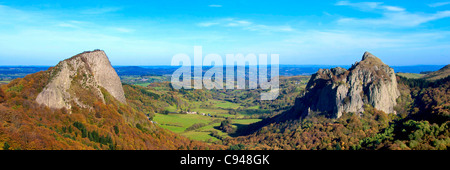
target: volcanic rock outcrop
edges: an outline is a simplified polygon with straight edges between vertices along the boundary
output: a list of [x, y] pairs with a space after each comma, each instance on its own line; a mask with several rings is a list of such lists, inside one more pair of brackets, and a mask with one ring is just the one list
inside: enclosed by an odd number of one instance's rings
[[74, 104], [82, 108], [91, 108], [94, 102], [101, 101], [105, 104], [105, 96], [103, 95], [109, 94], [122, 103], [126, 103], [124, 93], [120, 79], [110, 62], [104, 51], [99, 50], [95, 50], [81, 53], [58, 63], [55, 67], [50, 68], [50, 77], [49, 82], [45, 87], [38, 95], [36, 99], [38, 103], [43, 104], [51, 108], [65, 108], [70, 110]]
[[360, 62], [357, 62], [348, 70], [338, 67], [330, 69], [320, 69], [317, 73], [313, 74], [306, 88], [306, 92], [303, 97], [297, 99], [291, 114], [299, 114], [303, 117], [313, 113], [322, 114], [332, 118], [338, 118], [345, 112], [362, 113], [364, 110], [363, 106], [366, 104], [373, 106], [375, 109], [380, 110], [386, 113], [395, 113], [394, 108], [396, 104], [396, 100], [400, 93], [397, 87], [397, 82], [394, 70], [387, 65], [383, 63], [380, 59], [368, 52], [365, 52]]

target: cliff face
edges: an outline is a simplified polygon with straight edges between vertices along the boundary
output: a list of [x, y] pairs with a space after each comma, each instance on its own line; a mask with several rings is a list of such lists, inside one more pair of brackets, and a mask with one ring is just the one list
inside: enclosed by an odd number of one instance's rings
[[393, 69], [386, 65], [378, 58], [368, 52], [365, 52], [361, 61], [356, 63], [348, 70], [339, 67], [330, 69], [320, 69], [317, 73], [313, 74], [306, 88], [306, 92], [302, 98], [297, 99], [292, 112], [305, 116], [314, 112], [335, 118], [339, 118], [343, 112], [347, 112], [360, 113], [364, 111], [363, 106], [365, 104], [373, 105], [371, 106], [386, 113], [395, 113], [394, 108], [397, 98], [400, 94], [397, 85], [396, 77]]
[[92, 107], [93, 103], [97, 101], [101, 101], [105, 104], [104, 94], [105, 96], [105, 91], [111, 95], [121, 103], [126, 103], [124, 93], [120, 79], [115, 71], [112, 67], [109, 60], [104, 51], [98, 50], [86, 52], [74, 56], [61, 62], [50, 70], [51, 72], [51, 76], [49, 82], [42, 91], [37, 96], [36, 101], [40, 104], [44, 104], [51, 108], [62, 108], [64, 107], [69, 110], [71, 109], [73, 104], [75, 104], [82, 108], [88, 108]]

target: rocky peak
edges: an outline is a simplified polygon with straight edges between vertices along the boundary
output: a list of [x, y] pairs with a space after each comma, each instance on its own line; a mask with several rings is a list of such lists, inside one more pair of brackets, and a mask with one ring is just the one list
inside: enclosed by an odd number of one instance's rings
[[98, 50], [94, 50], [81, 53], [58, 63], [55, 67], [49, 69], [51, 76], [49, 82], [45, 87], [42, 92], [38, 94], [36, 101], [41, 104], [47, 105], [51, 108], [65, 108], [70, 110], [73, 104], [75, 104], [83, 108], [90, 108], [95, 101], [100, 101], [105, 102], [104, 97], [105, 91], [111, 95], [121, 103], [126, 103], [126, 101], [120, 79], [110, 62], [104, 51]]
[[378, 58], [369, 52], [366, 51], [363, 55], [362, 60], [362, 61], [367, 59], [370, 58], [378, 59]]
[[314, 112], [329, 115], [327, 116], [337, 118], [341, 116], [343, 112], [348, 112], [359, 113], [364, 111], [363, 105], [366, 104], [372, 105], [373, 107], [386, 113], [395, 113], [394, 108], [397, 98], [400, 94], [397, 88], [397, 82], [394, 70], [385, 64], [378, 58], [369, 52], [365, 52], [360, 62], [357, 62], [348, 70], [338, 67], [330, 69], [321, 69], [316, 73], [312, 75], [310, 80], [307, 85], [306, 92], [303, 97], [298, 99], [293, 109], [295, 113], [305, 116]]
[[384, 66], [388, 66], [382, 62], [381, 59], [380, 59], [369, 52], [368, 53], [367, 51], [363, 54], [362, 59], [360, 62], [356, 62], [354, 66], [359, 65], [367, 67], [373, 67]]

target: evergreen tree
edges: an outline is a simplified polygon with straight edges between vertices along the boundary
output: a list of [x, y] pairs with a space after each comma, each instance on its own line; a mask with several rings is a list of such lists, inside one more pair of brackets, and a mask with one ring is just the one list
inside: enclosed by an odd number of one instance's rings
[[4, 142], [3, 149], [4, 150], [9, 150], [10, 146], [7, 142]]

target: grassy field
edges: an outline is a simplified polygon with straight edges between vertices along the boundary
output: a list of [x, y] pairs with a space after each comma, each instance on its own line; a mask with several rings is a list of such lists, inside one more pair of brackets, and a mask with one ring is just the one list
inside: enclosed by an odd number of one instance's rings
[[[259, 101], [257, 100], [260, 95], [261, 90], [238, 90], [234, 91], [208, 90], [180, 90], [178, 91], [171, 89], [170, 84], [165, 82], [152, 84], [148, 85], [144, 84], [146, 91], [160, 95], [161, 99], [170, 101], [171, 105], [165, 105], [159, 111], [164, 113], [169, 112], [169, 114], [156, 113], [153, 119], [159, 126], [194, 140], [213, 142], [225, 138], [234, 136], [233, 132], [225, 132], [219, 129], [223, 120], [231, 120], [231, 125], [232, 129], [228, 128], [226, 130], [233, 131], [271, 116], [280, 112], [273, 109], [284, 108], [288, 108], [303, 88], [299, 87], [306, 84], [309, 77], [304, 76], [288, 77], [281, 78], [284, 87], [289, 90], [284, 90], [280, 97], [281, 102], [275, 102], [275, 103]], [[184, 114], [188, 112], [196, 112], [199, 114]]]
[[134, 85], [138, 85], [144, 87], [148, 86], [148, 85], [152, 83], [137, 83]]
[[177, 107], [175, 105], [171, 105], [168, 107], [166, 107], [166, 111], [167, 110], [170, 112], [177, 112]]
[[259, 109], [259, 106], [257, 105], [249, 107], [246, 109]]
[[1, 80], [0, 82], [0, 86], [2, 84], [7, 84], [11, 81], [5, 80]]
[[[210, 135], [214, 130], [219, 135], [223, 137], [228, 137], [231, 135], [217, 129], [221, 121], [226, 120], [223, 118], [219, 118], [206, 116], [195, 114], [170, 114], [166, 115], [162, 114], [156, 114], [153, 120], [161, 127], [182, 135], [194, 140], [206, 141], [210, 141], [212, 142], [218, 140], [218, 139]], [[260, 121], [262, 119], [232, 119], [232, 127], [236, 128], [242, 125], [246, 125]], [[195, 130], [187, 131], [185, 129], [197, 123], [204, 123], [204, 126]], [[225, 114], [217, 113], [221, 115], [227, 115]]]
[[157, 122], [162, 127], [172, 131], [176, 133], [181, 133], [183, 132], [189, 127], [196, 123], [204, 123], [206, 124], [213, 121], [214, 119], [210, 117], [206, 116], [197, 115], [185, 114], [170, 114], [166, 115], [162, 114], [156, 114], [156, 115], [153, 120]]
[[236, 109], [241, 106], [241, 105], [234, 103], [226, 101], [218, 101], [217, 100], [213, 101], [213, 102], [215, 106], [215, 107], [227, 109]]
[[169, 81], [169, 77], [165, 76], [147, 76], [129, 75], [121, 75], [120, 78], [122, 83], [137, 85], [145, 87], [152, 83], [157, 82]]
[[409, 79], [417, 79], [422, 78], [425, 74], [409, 73], [397, 73], [397, 75], [408, 78]]

